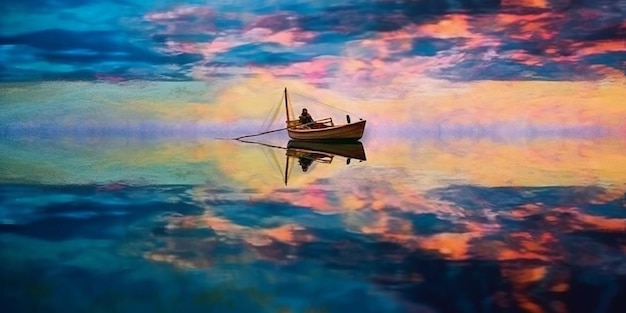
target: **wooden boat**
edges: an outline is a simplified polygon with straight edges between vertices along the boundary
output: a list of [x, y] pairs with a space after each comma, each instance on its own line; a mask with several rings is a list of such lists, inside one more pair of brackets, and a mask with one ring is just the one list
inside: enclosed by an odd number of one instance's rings
[[329, 142], [333, 141], [337, 142], [346, 141], [357, 141], [361, 139], [363, 135], [366, 123], [365, 119], [351, 124], [349, 116], [347, 116], [347, 124], [335, 125], [332, 118], [328, 118], [317, 120], [312, 123], [306, 124], [303, 125], [299, 120], [290, 119], [289, 103], [287, 91], [286, 87], [284, 93], [286, 113], [287, 118], [286, 123], [289, 137], [295, 140], [306, 141], [325, 141]]

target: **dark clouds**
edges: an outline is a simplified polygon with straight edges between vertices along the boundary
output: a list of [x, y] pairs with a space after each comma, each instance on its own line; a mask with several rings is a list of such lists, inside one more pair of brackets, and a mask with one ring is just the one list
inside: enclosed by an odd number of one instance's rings
[[435, 56], [440, 51], [445, 50], [449, 50], [455, 46], [455, 42], [451, 40], [440, 39], [436, 38], [427, 38], [418, 38], [413, 40], [413, 46], [410, 52], [414, 55], [423, 56]]
[[[78, 77], [85, 79], [99, 73], [146, 79], [191, 79], [192, 69], [215, 65], [227, 68], [244, 68], [249, 64], [270, 69], [282, 68], [328, 56], [365, 62], [397, 62], [419, 58], [436, 62], [437, 68], [429, 67], [429, 75], [453, 80], [500, 79], [576, 80], [602, 78], [607, 70], [598, 70], [595, 65], [623, 72], [626, 47], [618, 45], [626, 40], [625, 1], [583, 1], [553, 0], [543, 1], [467, 0], [345, 1], [322, 4], [305, 2], [243, 1], [237, 8], [231, 4], [202, 4], [174, 1], [152, 5], [138, 0], [126, 3], [112, 2], [106, 20], [115, 21], [107, 30], [74, 28], [63, 23], [25, 32], [0, 32], [0, 72], [3, 80], [38, 79], [42, 77]], [[73, 8], [76, 19], [89, 5], [80, 1], [54, 2], [31, 2], [19, 4], [24, 7], [37, 6], [39, 11]], [[17, 10], [10, 10], [13, 19], [20, 18], [15, 14], [23, 14], [26, 21], [30, 16]], [[138, 12], [115, 11], [126, 6], [135, 8]], [[377, 50], [376, 46], [385, 46], [386, 52]], [[411, 41], [408, 47], [402, 46], [405, 39]], [[226, 71], [238, 76], [241, 71]], [[335, 70], [326, 75], [337, 75]], [[62, 11], [63, 16], [73, 13]]]
[[[64, 71], [49, 71], [41, 70], [37, 76], [49, 78], [78, 79], [95, 79], [100, 68], [107, 74], [132, 76], [133, 71], [138, 72], [145, 71], [151, 75], [168, 76], [172, 78], [179, 76], [175, 73], [169, 74], [149, 68], [172, 64], [182, 66], [199, 61], [201, 57], [191, 54], [184, 54], [170, 55], [158, 52], [148, 45], [135, 42], [127, 35], [110, 31], [75, 31], [60, 29], [50, 29], [14, 36], [0, 37], [0, 45], [12, 48], [11, 54], [21, 54], [25, 64], [30, 60], [36, 60], [48, 63], [53, 70], [54, 65], [64, 65]], [[20, 73], [6, 73], [3, 77], [10, 79], [21, 80]], [[20, 61], [15, 64], [8, 64], [5, 68], [19, 71]], [[23, 73], [27, 77], [28, 71], [24, 71]], [[34, 74], [38, 70], [33, 70]]]
[[300, 62], [309, 60], [309, 57], [304, 55], [286, 51], [276, 44], [245, 44], [233, 48], [223, 54], [219, 54], [215, 57], [215, 61], [225, 64], [236, 65], [248, 62], [252, 63], [272, 66], [273, 65], [287, 64], [295, 62]]
[[58, 29], [51, 29], [17, 36], [0, 38], [0, 44], [7, 45], [16, 45], [35, 48], [36, 54], [48, 61], [62, 63], [93, 63], [114, 61], [125, 62], [142, 62], [158, 64], [185, 64], [200, 59], [189, 55], [182, 55], [170, 56], [159, 53], [147, 47], [132, 43], [130, 39], [110, 31], [88, 31], [80, 32]]

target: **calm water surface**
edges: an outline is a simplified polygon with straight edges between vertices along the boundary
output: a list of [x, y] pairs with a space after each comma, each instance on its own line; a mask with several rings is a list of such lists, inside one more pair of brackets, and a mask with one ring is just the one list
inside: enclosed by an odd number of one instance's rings
[[605, 139], [532, 138], [510, 142], [476, 138], [365, 140], [362, 146], [286, 149], [288, 142], [282, 137], [269, 140], [273, 147], [235, 141], [192, 138], [37, 138], [8, 139], [1, 142], [0, 228], [1, 300], [10, 312], [169, 312], [173, 311], [234, 312], [584, 312], [618, 312], [626, 308], [626, 226], [625, 170], [615, 164], [625, 164], [624, 141]]

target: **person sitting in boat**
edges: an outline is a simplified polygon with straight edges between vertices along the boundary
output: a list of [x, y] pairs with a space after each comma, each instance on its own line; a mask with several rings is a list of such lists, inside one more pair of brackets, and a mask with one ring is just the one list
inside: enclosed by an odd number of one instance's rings
[[299, 117], [299, 121], [301, 125], [308, 124], [307, 126], [312, 128], [313, 126], [314, 121], [311, 115], [309, 114], [307, 109], [303, 107], [301, 115]]

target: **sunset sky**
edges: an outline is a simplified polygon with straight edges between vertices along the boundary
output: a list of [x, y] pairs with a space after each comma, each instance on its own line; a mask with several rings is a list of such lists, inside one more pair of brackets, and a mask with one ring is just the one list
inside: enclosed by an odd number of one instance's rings
[[133, 1], [90, 3], [70, 1], [35, 1], [3, 2], [0, 26], [0, 77], [5, 109], [0, 118], [3, 132], [18, 132], [39, 127], [68, 127], [123, 128], [138, 124], [203, 128], [214, 125], [236, 128], [260, 121], [277, 101], [284, 87], [339, 106], [395, 133], [431, 132], [435, 127], [445, 132], [530, 133], [625, 133], [626, 106], [621, 99], [626, 83], [626, 5], [624, 1], [492, 1], [417, 0], [413, 1], [336, 1], [319, 3], [304, 1]]
[[[459, 170], [483, 185], [549, 183], [552, 170], [569, 183], [581, 183], [596, 176], [617, 183], [626, 176], [611, 164], [621, 164], [626, 130], [626, 104], [623, 100], [626, 83], [626, 1], [451, 1], [430, 0], [400, 1], [131, 1], [90, 3], [71, 1], [35, 1], [3, 2], [0, 24], [0, 106], [0, 134], [6, 138], [69, 137], [68, 141], [57, 141], [50, 151], [53, 167], [63, 166], [63, 148], [79, 147], [91, 137], [173, 137], [201, 138], [197, 146], [165, 143], [169, 148], [150, 155], [152, 147], [133, 149], [115, 148], [94, 159], [134, 159], [154, 166], [171, 162], [201, 162], [213, 159], [226, 168], [228, 161], [201, 149], [232, 149], [223, 143], [205, 143], [205, 138], [230, 138], [258, 131], [271, 109], [280, 103], [283, 88], [335, 105], [369, 122], [365, 135], [366, 150], [383, 164], [421, 162], [448, 174]], [[589, 175], [566, 175], [570, 169], [590, 166]], [[519, 166], [529, 161], [548, 172], [530, 172]], [[40, 156], [27, 146], [18, 150], [28, 159]], [[502, 169], [496, 172], [478, 166], [487, 160]], [[283, 127], [283, 114], [279, 114], [275, 127]], [[324, 117], [316, 107], [310, 108], [315, 117]], [[294, 97], [294, 109], [304, 106]], [[457, 149], [467, 152], [461, 156], [454, 154]], [[556, 147], [551, 139], [563, 139]], [[104, 177], [112, 173], [101, 167]], [[178, 159], [179, 154], [192, 159]]]

